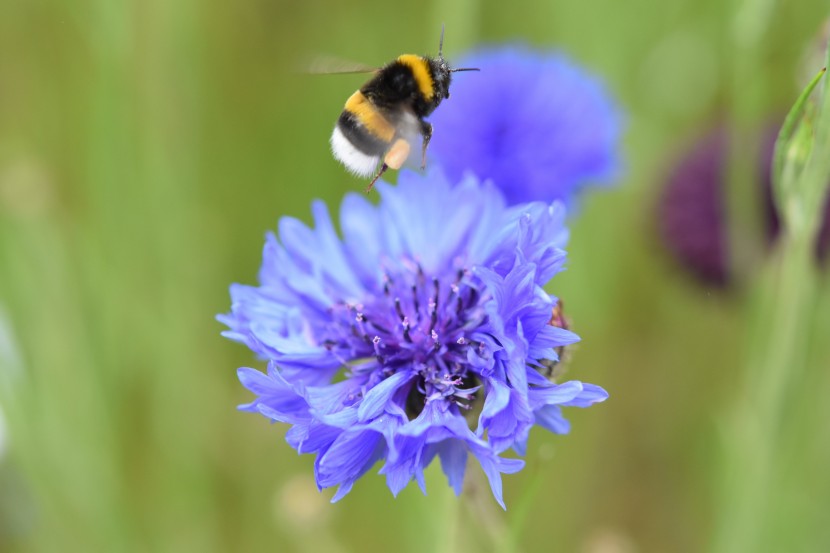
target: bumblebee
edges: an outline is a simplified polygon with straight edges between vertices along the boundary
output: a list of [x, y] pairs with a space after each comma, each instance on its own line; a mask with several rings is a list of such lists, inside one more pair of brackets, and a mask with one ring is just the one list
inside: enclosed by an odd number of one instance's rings
[[433, 126], [425, 120], [450, 94], [451, 73], [463, 71], [478, 71], [478, 68], [451, 68], [442, 54], [444, 32], [442, 27], [438, 56], [434, 58], [411, 54], [403, 54], [375, 71], [375, 75], [347, 100], [330, 139], [333, 155], [352, 173], [365, 178], [375, 173], [365, 192], [370, 192], [376, 181], [389, 169], [399, 169], [409, 157], [412, 147], [419, 135], [422, 139], [421, 168], [425, 168], [427, 148], [433, 132]]

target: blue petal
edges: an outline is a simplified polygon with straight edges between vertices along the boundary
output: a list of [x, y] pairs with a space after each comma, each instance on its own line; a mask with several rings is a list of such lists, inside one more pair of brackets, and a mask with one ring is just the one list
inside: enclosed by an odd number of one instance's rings
[[343, 483], [339, 486], [337, 491], [330, 501], [331, 503], [335, 503], [339, 501], [348, 494], [351, 490], [355, 481], [353, 480]]
[[317, 481], [320, 486], [327, 487], [355, 480], [364, 474], [381, 457], [385, 446], [377, 432], [357, 430], [345, 432], [338, 436], [332, 445], [318, 460], [318, 470]]
[[583, 390], [583, 383], [576, 381], [569, 381], [562, 384], [554, 385], [549, 387], [533, 389], [529, 393], [533, 405], [552, 404], [564, 404], [576, 398]]
[[608, 398], [608, 393], [601, 387], [591, 384], [583, 383], [583, 391], [573, 399], [561, 405], [580, 407], [587, 407], [595, 403], [602, 402]]
[[352, 407], [333, 413], [327, 413], [315, 412], [313, 413], [316, 419], [324, 424], [346, 430], [355, 426], [357, 422], [357, 409]]
[[286, 440], [299, 454], [308, 453], [314, 453], [328, 449], [335, 440], [344, 431], [340, 428], [330, 426], [314, 421], [309, 424], [303, 425], [294, 425], [286, 434]]
[[488, 383], [486, 395], [483, 408], [479, 418], [479, 429], [477, 434], [481, 435], [486, 427], [486, 423], [507, 407], [510, 399], [510, 388], [504, 384], [494, 379], [490, 379]]
[[414, 459], [409, 459], [403, 462], [393, 463], [388, 463], [382, 468], [380, 472], [386, 475], [387, 486], [395, 497], [407, 486], [414, 476], [415, 463]]
[[503, 499], [502, 488], [501, 473], [514, 473], [520, 471], [524, 466], [524, 461], [512, 459], [506, 459], [500, 458], [494, 455], [477, 455], [480, 464], [488, 479], [494, 497], [501, 507], [506, 511], [506, 507]]
[[363, 287], [353, 272], [350, 264], [345, 254], [343, 246], [334, 228], [326, 204], [317, 199], [312, 205], [312, 210], [315, 222], [316, 232], [316, 248], [309, 248], [309, 244], [305, 245], [307, 249], [314, 249], [315, 258], [321, 261], [320, 269], [326, 276], [331, 285], [338, 285], [338, 292], [343, 296], [348, 297], [352, 296], [357, 297], [362, 293]]
[[318, 415], [336, 413], [342, 411], [352, 397], [357, 395], [360, 391], [362, 383], [355, 379], [349, 379], [338, 383], [312, 386], [305, 387], [305, 396], [311, 408], [313, 408]]
[[289, 394], [296, 395], [288, 386], [284, 387], [278, 382], [259, 371], [248, 367], [242, 367], [237, 370], [238, 377], [241, 383], [249, 390], [258, 395], [262, 395], [285, 392]]
[[549, 324], [534, 336], [532, 344], [534, 348], [552, 348], [570, 345], [580, 341], [580, 337], [576, 334], [568, 330], [550, 325]]
[[259, 412], [271, 420], [294, 424], [307, 420], [309, 416], [306, 401], [279, 376], [266, 375], [253, 369], [243, 367], [238, 370], [238, 376], [242, 384], [258, 396], [254, 402], [240, 407], [246, 410], [251, 410]]
[[341, 207], [340, 223], [342, 229], [345, 249], [355, 272], [359, 275], [364, 287], [372, 290], [379, 281], [379, 262], [382, 257], [385, 236], [395, 230], [385, 228], [380, 225], [378, 210], [364, 198], [353, 193], [346, 195]]
[[447, 440], [438, 444], [438, 453], [443, 471], [447, 477], [449, 485], [454, 491], [457, 496], [461, 494], [467, 460], [467, 447], [463, 442], [456, 440]]
[[570, 423], [562, 416], [560, 408], [556, 405], [547, 405], [534, 412], [536, 423], [552, 432], [559, 434], [567, 434], [570, 430]]
[[499, 453], [515, 445], [515, 442], [525, 440], [533, 423], [533, 414], [522, 394], [512, 391], [508, 406], [490, 418], [481, 420], [481, 426], [486, 429], [489, 443], [494, 451]]
[[378, 416], [382, 412], [394, 393], [404, 384], [412, 378], [412, 371], [403, 370], [387, 378], [370, 390], [364, 397], [358, 409], [358, 421], [362, 422]]

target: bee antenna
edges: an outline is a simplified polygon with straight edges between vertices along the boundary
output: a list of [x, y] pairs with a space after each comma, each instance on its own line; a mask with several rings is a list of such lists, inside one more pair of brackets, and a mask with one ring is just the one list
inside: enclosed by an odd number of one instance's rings
[[480, 68], [456, 68], [454, 69], [450, 69], [450, 72], [454, 72], [471, 71], [480, 71]]
[[442, 59], [442, 53], [444, 36], [445, 26], [442, 22], [442, 28], [439, 43], [439, 48], [438, 57]]

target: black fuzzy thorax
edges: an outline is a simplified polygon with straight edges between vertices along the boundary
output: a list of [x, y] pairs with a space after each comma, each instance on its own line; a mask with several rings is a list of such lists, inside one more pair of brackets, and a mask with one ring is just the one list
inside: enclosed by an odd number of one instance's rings
[[360, 90], [373, 105], [387, 113], [393, 113], [402, 107], [408, 107], [419, 118], [424, 118], [433, 112], [448, 95], [450, 80], [450, 71], [445, 61], [440, 58], [433, 59], [424, 57], [423, 59], [432, 78], [433, 96], [428, 99], [423, 95], [411, 66], [396, 59], [380, 69], [376, 75], [363, 86]]

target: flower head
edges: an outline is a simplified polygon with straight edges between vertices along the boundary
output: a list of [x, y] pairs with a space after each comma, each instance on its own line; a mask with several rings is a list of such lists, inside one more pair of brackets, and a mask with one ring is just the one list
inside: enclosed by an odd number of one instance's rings
[[335, 501], [345, 495], [356, 481], [379, 460], [394, 495], [414, 479], [424, 488], [423, 470], [437, 455], [452, 487], [459, 494], [468, 455], [475, 457], [487, 476], [496, 499], [503, 506], [500, 474], [520, 471], [524, 462], [499, 456], [509, 447], [523, 453], [530, 428], [536, 423], [558, 434], [569, 431], [559, 407], [590, 405], [607, 397], [600, 387], [575, 381], [555, 385], [542, 375], [561, 347], [579, 340], [553, 316], [557, 300], [541, 288], [564, 266], [566, 233], [563, 206], [534, 203], [508, 208], [496, 187], [469, 179], [454, 187], [437, 171], [424, 176], [403, 172], [396, 188], [380, 183], [381, 204], [376, 207], [354, 193], [344, 199], [340, 217], [342, 240], [337, 234], [323, 202], [313, 204], [314, 230], [289, 217], [280, 220], [279, 237], [268, 235], [257, 287], [233, 285], [231, 314], [219, 317], [230, 329], [224, 335], [245, 344], [269, 362], [267, 374], [248, 368], [239, 369], [240, 382], [257, 396], [242, 408], [291, 425], [286, 441], [301, 453], [316, 453], [315, 476], [319, 487], [339, 486]]
[[468, 169], [483, 180], [492, 179], [502, 190], [510, 204], [535, 200], [550, 201], [557, 199], [569, 201], [583, 186], [610, 182], [619, 171], [618, 146], [621, 125], [618, 111], [601, 81], [560, 54], [537, 51], [519, 46], [479, 49], [458, 62], [459, 66], [481, 68], [480, 72], [461, 76], [453, 80], [452, 97], [430, 118], [436, 130], [430, 145], [430, 155], [439, 161], [451, 179], [458, 180]]

